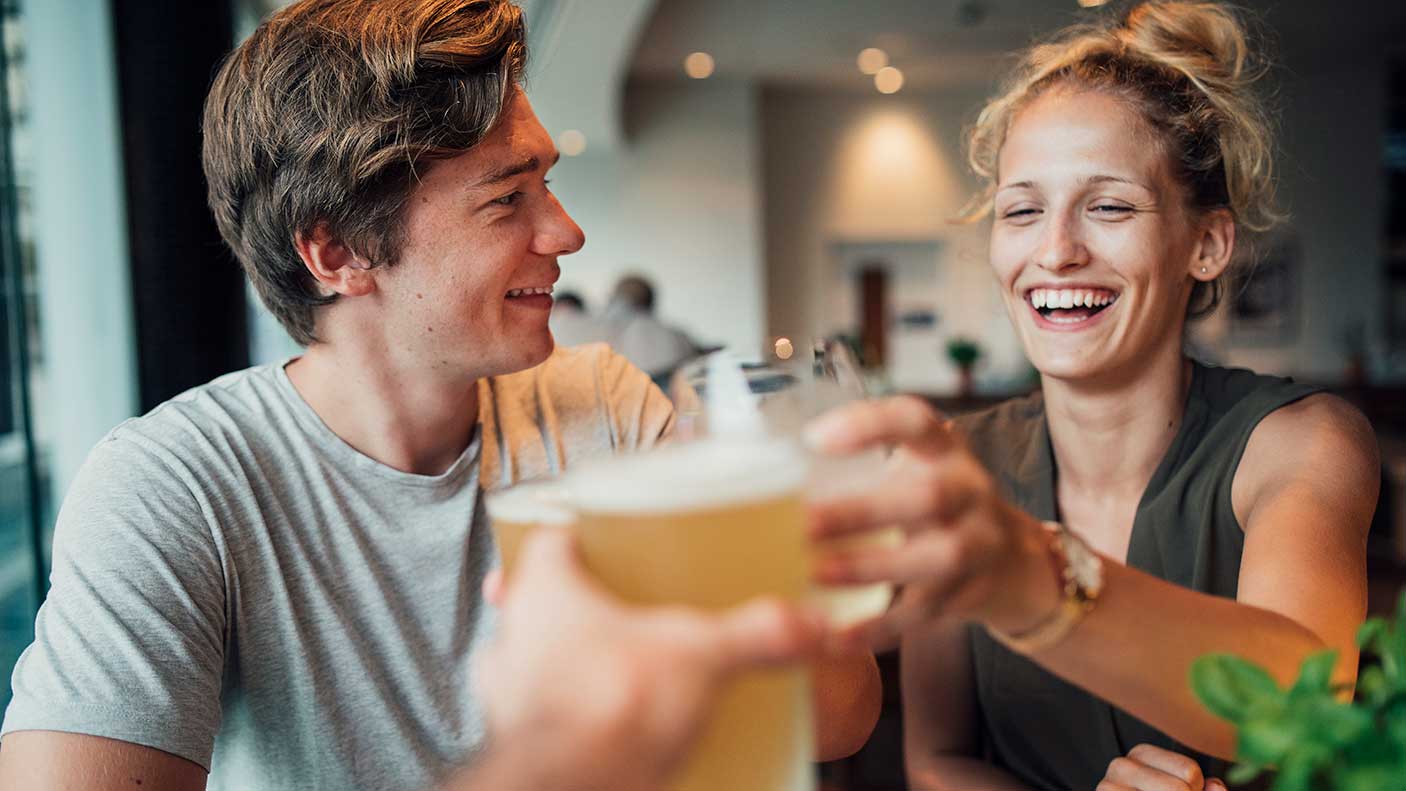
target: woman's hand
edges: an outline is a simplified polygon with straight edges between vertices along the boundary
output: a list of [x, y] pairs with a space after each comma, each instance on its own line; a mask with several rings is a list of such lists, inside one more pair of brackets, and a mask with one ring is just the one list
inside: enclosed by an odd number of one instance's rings
[[1187, 756], [1148, 744], [1141, 744], [1130, 750], [1127, 756], [1116, 758], [1110, 763], [1104, 779], [1097, 786], [1096, 791], [1228, 791], [1221, 780], [1212, 778], [1203, 781], [1202, 771], [1198, 763]]
[[979, 621], [1005, 631], [1018, 632], [1037, 624], [1058, 605], [1060, 595], [1045, 533], [1037, 520], [1003, 500], [993, 480], [952, 425], [925, 402], [912, 396], [850, 404], [820, 417], [808, 428], [808, 439], [821, 453], [852, 454], [883, 445], [895, 448], [882, 482], [866, 492], [818, 501], [811, 509], [813, 536], [821, 540], [899, 525], [908, 537], [898, 548], [856, 550], [823, 557], [816, 572], [822, 584], [855, 584], [888, 581], [902, 587], [885, 616], [849, 631], [847, 638], [890, 646], [905, 629], [949, 615]]

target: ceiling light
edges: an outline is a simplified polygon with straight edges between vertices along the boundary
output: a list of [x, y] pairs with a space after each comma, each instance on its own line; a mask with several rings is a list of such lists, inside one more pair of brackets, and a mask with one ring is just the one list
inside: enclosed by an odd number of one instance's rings
[[584, 133], [578, 130], [570, 129], [561, 133], [558, 140], [558, 145], [561, 153], [566, 156], [573, 157], [583, 153], [588, 145]]
[[688, 76], [694, 79], [706, 79], [714, 73], [715, 62], [712, 56], [704, 52], [695, 52], [685, 57], [684, 68]]
[[887, 53], [882, 49], [870, 47], [862, 50], [859, 54], [857, 60], [858, 70], [867, 75], [873, 75], [889, 64]]
[[891, 94], [898, 92], [902, 88], [904, 81], [904, 75], [900, 70], [891, 66], [880, 69], [874, 76], [875, 86], [880, 93]]
[[1077, 0], [1079, 6], [1083, 8], [1093, 8], [1100, 7], [1106, 4], [1110, 0]]

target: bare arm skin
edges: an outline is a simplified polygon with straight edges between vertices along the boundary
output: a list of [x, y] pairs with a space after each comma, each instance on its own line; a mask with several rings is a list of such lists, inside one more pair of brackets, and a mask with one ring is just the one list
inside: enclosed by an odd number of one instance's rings
[[95, 736], [51, 731], [22, 731], [8, 734], [0, 744], [0, 788], [33, 791], [67, 791], [72, 788], [93, 791], [200, 791], [206, 787], [206, 770], [193, 762], [153, 748]]
[[817, 761], [831, 761], [849, 757], [865, 745], [878, 720], [882, 702], [882, 688], [877, 663], [871, 651], [862, 650], [824, 658], [811, 665], [815, 717]]

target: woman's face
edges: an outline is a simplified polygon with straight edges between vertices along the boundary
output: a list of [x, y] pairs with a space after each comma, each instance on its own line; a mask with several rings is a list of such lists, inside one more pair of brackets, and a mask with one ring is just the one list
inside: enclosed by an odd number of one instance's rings
[[1204, 234], [1186, 207], [1183, 190], [1173, 179], [1167, 159], [1146, 122], [1122, 101], [1101, 93], [1054, 88], [1017, 114], [1000, 154], [989, 255], [1008, 310], [1031, 362], [1045, 376], [1091, 382], [1124, 381], [1159, 353], [1179, 353], [1186, 308], [1196, 275], [1210, 280], [1221, 268], [1201, 274]]

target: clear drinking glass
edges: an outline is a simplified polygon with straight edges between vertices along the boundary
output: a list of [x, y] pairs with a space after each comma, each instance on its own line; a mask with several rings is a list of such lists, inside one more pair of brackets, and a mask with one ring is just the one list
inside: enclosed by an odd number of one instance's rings
[[[799, 602], [807, 594], [811, 569], [803, 497], [808, 472], [807, 457], [793, 442], [771, 437], [713, 437], [677, 443], [653, 452], [596, 463], [566, 475], [585, 567], [607, 588], [628, 601], [646, 605], [681, 604], [719, 612], [763, 595]], [[804, 666], [755, 670], [739, 674], [723, 688], [698, 743], [669, 788], [673, 791], [814, 791], [814, 720], [808, 674]]]
[[[765, 344], [756, 355], [735, 357], [733, 364], [741, 376], [733, 379], [731, 392], [720, 392], [716, 384], [709, 388], [709, 379], [718, 379], [717, 361], [701, 360], [680, 371], [671, 384], [681, 432], [692, 437], [708, 436], [711, 422], [736, 423], [746, 407], [737, 382], [744, 381], [754, 403], [760, 426], [746, 429], [797, 440], [808, 422], [831, 409], [870, 397], [864, 376], [850, 347], [838, 339], [818, 339], [802, 343], [778, 337]], [[805, 499], [812, 503], [859, 493], [881, 482], [887, 454], [882, 448], [840, 457], [813, 454], [809, 457]], [[808, 597], [828, 614], [832, 625], [847, 626], [881, 615], [892, 601], [893, 587], [888, 582], [862, 585], [812, 587]], [[832, 539], [815, 549], [835, 552], [900, 545], [904, 533], [897, 527], [852, 537]], [[737, 427], [729, 425], [723, 431], [734, 431]]]
[[506, 488], [485, 492], [485, 506], [498, 549], [505, 578], [510, 577], [515, 566], [522, 543], [530, 531], [540, 525], [568, 525], [574, 521], [574, 514], [567, 499], [565, 490], [557, 478], [522, 482]]

